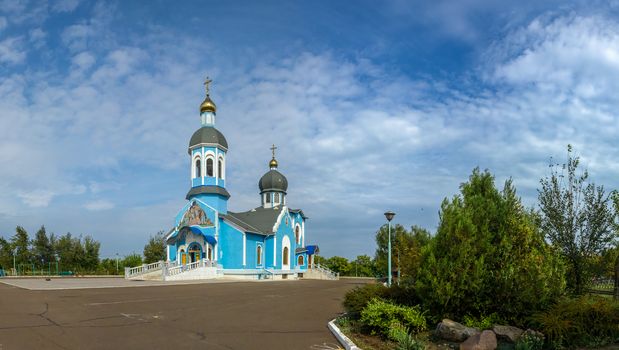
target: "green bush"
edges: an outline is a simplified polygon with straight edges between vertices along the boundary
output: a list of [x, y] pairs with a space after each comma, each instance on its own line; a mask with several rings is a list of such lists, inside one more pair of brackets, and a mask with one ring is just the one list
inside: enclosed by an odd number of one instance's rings
[[415, 338], [408, 328], [399, 323], [393, 323], [389, 330], [389, 339], [390, 339], [397, 343], [396, 350], [423, 350], [426, 348], [424, 343], [416, 339]]
[[469, 327], [477, 328], [483, 330], [492, 329], [495, 324], [501, 324], [506, 323], [502, 321], [497, 313], [493, 313], [487, 316], [481, 316], [477, 318], [469, 315], [465, 315], [463, 319], [463, 324]]
[[360, 321], [364, 329], [373, 335], [379, 335], [387, 337], [391, 328], [395, 323], [399, 323], [408, 328], [414, 333], [425, 330], [427, 327], [425, 316], [418, 306], [413, 307], [398, 305], [379, 299], [372, 299], [362, 311]]
[[584, 296], [579, 298], [569, 299], [563, 299], [544, 312], [534, 315], [533, 320], [547, 337], [547, 345], [556, 348], [575, 346], [582, 346], [591, 347], [600, 346], [619, 341], [619, 301], [614, 301], [608, 298], [589, 296]]
[[371, 300], [376, 298], [383, 299], [385, 298], [388, 292], [388, 288], [381, 284], [376, 283], [374, 284], [367, 284], [361, 287], [358, 287], [346, 293], [343, 304], [347, 312], [351, 318], [356, 319], [360, 317], [362, 311], [368, 304]]
[[542, 350], [544, 343], [544, 337], [541, 333], [533, 332], [529, 331], [524, 332], [517, 341], [514, 348], [516, 350]]
[[445, 199], [441, 205], [440, 220], [436, 235], [430, 244], [424, 247], [416, 287], [425, 307], [438, 319], [442, 318], [461, 319], [466, 315], [477, 317], [497, 313], [507, 322], [517, 325], [523, 325], [525, 319], [535, 312], [545, 309], [563, 293], [565, 285], [564, 267], [559, 257], [545, 241], [539, 229], [539, 218], [537, 214], [524, 208], [511, 182], [507, 180], [501, 192], [495, 187], [494, 178], [488, 171], [482, 172], [475, 168], [468, 182], [461, 185], [461, 193], [450, 200]]

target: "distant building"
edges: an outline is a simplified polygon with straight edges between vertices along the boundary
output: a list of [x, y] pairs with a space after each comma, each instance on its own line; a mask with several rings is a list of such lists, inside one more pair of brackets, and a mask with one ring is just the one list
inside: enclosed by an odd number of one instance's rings
[[318, 252], [317, 245], [307, 245], [306, 228], [306, 217], [302, 210], [289, 208], [287, 201], [288, 182], [285, 176], [277, 170], [279, 164], [275, 158], [276, 146], [272, 147], [272, 158], [269, 162], [269, 170], [258, 180], [259, 196], [259, 206], [248, 211], [235, 213], [228, 211], [229, 194], [226, 188], [226, 173], [228, 144], [223, 134], [215, 128], [216, 116], [216, 106], [209, 94], [209, 79], [206, 84], [206, 97], [200, 107], [201, 126], [191, 137], [188, 150], [190, 158], [190, 189], [186, 196], [188, 202], [175, 217], [174, 226], [166, 236], [168, 269], [177, 269], [179, 275], [189, 271], [195, 266], [210, 267], [212, 273], [249, 278], [280, 278], [297, 277], [303, 274], [313, 262], [314, 254]]

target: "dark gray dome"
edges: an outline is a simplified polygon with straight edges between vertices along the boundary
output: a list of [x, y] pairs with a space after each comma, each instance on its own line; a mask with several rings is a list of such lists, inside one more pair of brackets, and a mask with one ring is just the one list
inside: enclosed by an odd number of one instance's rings
[[286, 192], [288, 185], [286, 177], [278, 171], [274, 169], [270, 170], [270, 171], [263, 175], [259, 182], [259, 188], [261, 192], [272, 191], [277, 191]]
[[197, 130], [192, 136], [190, 140], [189, 148], [201, 144], [217, 144], [223, 146], [227, 151], [228, 147], [227, 142], [223, 134], [214, 127], [210, 127], [204, 126]]

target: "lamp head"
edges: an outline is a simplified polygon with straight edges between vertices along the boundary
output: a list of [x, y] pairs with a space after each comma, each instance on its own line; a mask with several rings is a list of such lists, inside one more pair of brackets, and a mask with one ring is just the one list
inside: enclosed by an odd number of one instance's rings
[[388, 211], [384, 213], [384, 214], [386, 218], [389, 222], [392, 221], [392, 220], [395, 215], [395, 213], [391, 211]]

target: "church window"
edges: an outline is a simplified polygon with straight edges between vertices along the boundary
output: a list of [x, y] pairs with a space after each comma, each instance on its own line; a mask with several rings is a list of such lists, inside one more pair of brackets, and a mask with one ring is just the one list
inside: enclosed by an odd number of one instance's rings
[[213, 175], [213, 159], [211, 158], [207, 158], [206, 163], [206, 175], [210, 177], [214, 176]]
[[298, 245], [300, 242], [300, 237], [299, 226], [296, 226], [295, 229], [295, 240]]
[[283, 264], [285, 265], [289, 265], [289, 249], [288, 247], [284, 247], [283, 252]]
[[279, 193], [275, 193], [274, 198], [274, 203], [279, 203]]
[[260, 245], [258, 245], [256, 249], [257, 265], [262, 265], [262, 246]]
[[200, 159], [196, 159], [195, 166], [195, 177], [197, 178], [201, 177], [201, 163]]
[[222, 179], [224, 178], [223, 169], [223, 158], [220, 157], [218, 161], [218, 176], [221, 180]]
[[300, 255], [298, 258], [297, 265], [304, 265], [304, 259], [303, 255]]
[[270, 194], [268, 193], [265, 195], [266, 203], [270, 203], [271, 201]]

